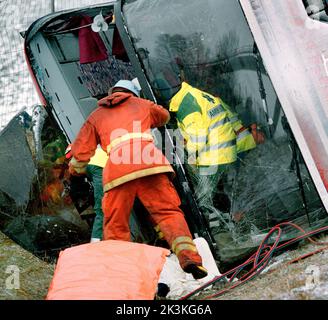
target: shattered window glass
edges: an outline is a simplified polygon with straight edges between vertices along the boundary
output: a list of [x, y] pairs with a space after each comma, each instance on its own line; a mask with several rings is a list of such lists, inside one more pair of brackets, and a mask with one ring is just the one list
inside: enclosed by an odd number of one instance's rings
[[[222, 264], [228, 265], [243, 258], [257, 247], [270, 228], [283, 221], [293, 221], [305, 228], [319, 226], [327, 216], [305, 164], [279, 100], [276, 94], [238, 0], [229, 1], [217, 0], [200, 1], [196, 0], [162, 0], [152, 1], [138, 0], [125, 2], [123, 9], [124, 17], [134, 45], [158, 102], [168, 107], [179, 92], [183, 81], [193, 87], [203, 91], [203, 97], [214, 100], [218, 96], [221, 100], [220, 106], [228, 109], [230, 122], [238, 120], [241, 126], [235, 130], [237, 140], [240, 134], [251, 134], [256, 144], [244, 152], [238, 152], [237, 159], [224, 166], [213, 167], [214, 172], [202, 173], [199, 165], [184, 161], [184, 165], [199, 208], [206, 219], [217, 248], [218, 257]], [[191, 136], [183, 122], [191, 112], [197, 113], [202, 107], [200, 102], [196, 103], [190, 97], [184, 99], [179, 106], [179, 112], [172, 112], [170, 128], [180, 130], [184, 138], [189, 141]], [[291, 230], [286, 237], [292, 237], [296, 233]], [[208, 143], [209, 139], [206, 132], [203, 138]], [[198, 131], [198, 142], [202, 139]], [[209, 145], [209, 151], [216, 146]]]

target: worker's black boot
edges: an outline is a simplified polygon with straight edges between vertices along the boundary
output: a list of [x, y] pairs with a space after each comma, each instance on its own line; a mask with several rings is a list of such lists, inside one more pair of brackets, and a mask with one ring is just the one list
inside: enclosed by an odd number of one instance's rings
[[194, 264], [190, 264], [184, 268], [184, 272], [189, 273], [191, 273], [194, 278], [195, 279], [197, 280], [203, 278], [207, 276], [208, 274], [207, 269], [202, 266]]
[[157, 296], [157, 297], [161, 298], [165, 298], [168, 294], [170, 290], [169, 286], [167, 284], [163, 283], [158, 283]]

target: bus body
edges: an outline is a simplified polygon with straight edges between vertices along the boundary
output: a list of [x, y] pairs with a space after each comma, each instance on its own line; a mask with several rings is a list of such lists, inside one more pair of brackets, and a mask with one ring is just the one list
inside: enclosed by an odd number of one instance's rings
[[[165, 105], [167, 95], [172, 97], [179, 82], [179, 73], [182, 68], [190, 84], [223, 99], [238, 115], [246, 128], [255, 123], [266, 137], [265, 143], [250, 151], [240, 162], [239, 166], [227, 171], [217, 194], [218, 208], [223, 220], [219, 235], [214, 236], [197, 201], [197, 195], [185, 165], [177, 152], [172, 160], [177, 176], [175, 183], [182, 200], [182, 206], [190, 228], [196, 236], [204, 236], [209, 243], [213, 253], [222, 266], [229, 266], [254, 250], [269, 229], [279, 222], [293, 221], [308, 230], [327, 224], [328, 191], [328, 105], [328, 27], [325, 1], [279, 0], [272, 1], [250, 0], [168, 0], [128, 0], [109, 2], [105, 4], [53, 13], [34, 22], [25, 34], [25, 47], [26, 59], [41, 100], [53, 125], [63, 132], [68, 144], [72, 142], [89, 114], [97, 107], [97, 102], [117, 80], [138, 78], [144, 97]], [[102, 46], [95, 49], [101, 51], [105, 46], [107, 59], [91, 57], [91, 62], [80, 61], [88, 45], [82, 38], [81, 30], [88, 28], [89, 41], [102, 41]], [[171, 132], [177, 129], [174, 119], [160, 133], [174, 150], [174, 141]], [[104, 16], [97, 32], [91, 31], [97, 16]], [[287, 230], [285, 240], [295, 236], [295, 230]]]

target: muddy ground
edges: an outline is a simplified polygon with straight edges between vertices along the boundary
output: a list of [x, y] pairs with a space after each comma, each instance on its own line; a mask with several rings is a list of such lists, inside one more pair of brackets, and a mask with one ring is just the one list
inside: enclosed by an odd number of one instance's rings
[[[288, 251], [279, 256], [274, 257], [269, 265], [261, 275], [243, 285], [232, 290], [219, 298], [222, 300], [309, 300], [328, 299], [328, 249], [293, 264], [288, 264], [292, 260], [303, 255], [322, 248], [322, 246], [315, 245], [308, 242], [305, 242], [292, 251]], [[44, 262], [19, 246], [0, 232], [0, 300], [41, 300], [45, 298], [54, 272], [55, 265]], [[205, 291], [194, 299], [200, 300], [210, 295], [216, 293], [218, 289]], [[14, 274], [19, 269], [19, 288], [15, 288], [15, 283]], [[320, 237], [320, 241], [328, 242], [328, 237]]]

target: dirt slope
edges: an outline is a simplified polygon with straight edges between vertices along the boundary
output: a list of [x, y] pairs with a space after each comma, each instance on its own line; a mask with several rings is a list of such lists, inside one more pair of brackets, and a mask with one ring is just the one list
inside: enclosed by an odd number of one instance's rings
[[[23, 249], [18, 245], [0, 232], [0, 300], [39, 300], [45, 297], [54, 272], [54, 265], [42, 261], [29, 252]], [[15, 278], [15, 274], [20, 276]]]

